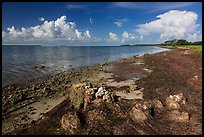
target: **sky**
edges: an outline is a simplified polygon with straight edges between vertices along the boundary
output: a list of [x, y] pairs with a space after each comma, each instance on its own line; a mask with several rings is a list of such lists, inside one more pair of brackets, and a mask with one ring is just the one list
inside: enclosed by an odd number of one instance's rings
[[192, 42], [202, 40], [202, 2], [2, 2], [2, 44], [38, 44], [48, 46], [64, 45], [69, 46], [116, 46], [126, 44], [149, 44], [162, 43], [167, 40], [176, 39], [185, 39]]

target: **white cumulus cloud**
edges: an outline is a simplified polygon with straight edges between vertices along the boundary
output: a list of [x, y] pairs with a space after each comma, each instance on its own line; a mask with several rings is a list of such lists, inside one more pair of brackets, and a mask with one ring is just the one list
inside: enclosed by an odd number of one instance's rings
[[107, 38], [108, 42], [112, 42], [125, 43], [135, 43], [143, 41], [143, 35], [136, 35], [129, 33], [126, 31], [125, 31], [119, 36], [116, 34], [112, 32], [109, 32], [109, 38], [108, 40]]
[[40, 20], [38, 21], [42, 21], [46, 20], [42, 17], [38, 19]]
[[91, 25], [92, 23], [93, 25], [93, 21], [92, 18], [89, 19]]
[[9, 42], [10, 41], [16, 40], [20, 41], [24, 41], [47, 40], [52, 40], [50, 41], [57, 40], [65, 40], [69, 41], [86, 40], [91, 40], [92, 38], [94, 39], [91, 35], [89, 30], [83, 31], [85, 32], [80, 32], [79, 29], [76, 28], [76, 23], [67, 21], [66, 22], [67, 18], [66, 16], [62, 16], [60, 17], [54, 21], [46, 21], [48, 20], [43, 21], [43, 23], [39, 25], [27, 28], [22, 27], [20, 30], [15, 28], [14, 26], [7, 28], [7, 31], [2, 31], [2, 35], [3, 41]]
[[167, 40], [176, 38], [177, 39], [185, 39], [191, 41], [196, 41], [200, 39], [201, 38], [201, 34], [196, 29], [198, 28], [199, 24], [196, 24], [196, 23], [198, 16], [197, 14], [191, 11], [186, 11], [172, 10], [157, 16], [158, 19], [154, 21], [144, 24], [137, 25], [139, 29], [135, 30], [140, 34], [145, 35], [149, 35], [154, 33], [158, 33], [160, 35], [160, 39], [163, 40]]
[[124, 18], [122, 19], [118, 19], [113, 23], [115, 24], [119, 27], [122, 27], [123, 24], [127, 22], [128, 22], [128, 18]]
[[126, 31], [125, 30], [122, 34], [122, 42], [121, 40], [122, 43], [130, 41], [137, 40], [135, 39], [139, 37], [136, 37], [132, 34], [131, 34]]
[[117, 35], [118, 34], [116, 34], [112, 32], [110, 32], [109, 35], [109, 40], [112, 41], [118, 41], [119, 39]]

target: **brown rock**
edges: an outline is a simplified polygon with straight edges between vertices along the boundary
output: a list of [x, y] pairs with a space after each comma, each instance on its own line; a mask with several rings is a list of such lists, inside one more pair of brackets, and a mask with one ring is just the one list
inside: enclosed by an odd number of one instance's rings
[[170, 97], [167, 97], [166, 100], [166, 107], [171, 110], [174, 109], [179, 109], [180, 107], [179, 103], [175, 101], [175, 100]]
[[124, 125], [116, 125], [118, 126], [114, 126], [113, 129], [113, 135], [125, 135], [126, 134], [126, 130]]
[[99, 109], [95, 109], [90, 111], [87, 113], [87, 120], [89, 124], [92, 123], [93, 123], [98, 120], [102, 121], [106, 120], [107, 116], [107, 114], [102, 110]]
[[81, 126], [81, 124], [80, 120], [77, 115], [76, 112], [69, 112], [65, 114], [64, 114], [61, 119], [61, 126], [64, 130], [68, 131], [73, 134], [77, 133], [77, 132]]
[[154, 110], [158, 110], [161, 111], [164, 107], [161, 101], [157, 99], [153, 99], [152, 102], [152, 106], [156, 109]]
[[189, 122], [189, 118], [190, 120], [189, 115], [187, 112], [181, 112], [177, 110], [172, 110], [174, 111], [169, 111], [171, 112], [167, 115], [169, 120], [177, 122]]
[[130, 113], [132, 120], [136, 122], [144, 122], [147, 118], [147, 117], [145, 113], [142, 109], [142, 105], [140, 104], [136, 104], [136, 106], [132, 108], [132, 111]]
[[102, 101], [104, 100], [97, 98], [93, 101], [94, 105], [94, 106], [98, 107], [99, 106], [104, 102]]

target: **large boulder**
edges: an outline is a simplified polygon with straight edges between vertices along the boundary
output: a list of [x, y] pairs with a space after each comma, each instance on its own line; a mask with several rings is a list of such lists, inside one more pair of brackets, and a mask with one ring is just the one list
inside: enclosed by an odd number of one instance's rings
[[82, 125], [80, 120], [79, 117], [78, 117], [76, 112], [69, 112], [65, 114], [64, 114], [61, 119], [61, 126], [64, 130], [68, 131], [72, 134], [73, 134], [77, 133], [79, 129], [80, 129]]
[[81, 83], [80, 83], [78, 84], [73, 84], [71, 88], [70, 87], [70, 91], [69, 98], [71, 102], [74, 107], [74, 108], [78, 109], [82, 108], [84, 104], [85, 90], [86, 85]]

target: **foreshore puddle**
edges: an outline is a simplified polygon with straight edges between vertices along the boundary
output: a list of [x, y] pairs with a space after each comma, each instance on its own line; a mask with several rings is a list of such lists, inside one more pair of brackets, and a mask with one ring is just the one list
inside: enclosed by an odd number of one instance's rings
[[144, 68], [142, 69], [150, 73], [154, 70], [146, 69], [148, 68]]
[[139, 65], [143, 65], [145, 63], [141, 62], [137, 62], [132, 64]]
[[139, 77], [133, 77], [132, 80], [136, 80], [136, 81], [140, 79]]
[[123, 99], [129, 99], [127, 100], [135, 99], [139, 99], [143, 100], [143, 92], [141, 91], [145, 88], [141, 88], [141, 89], [134, 91], [129, 92], [131, 93], [127, 93], [123, 91], [121, 91], [115, 92], [116, 95], [121, 97]]

